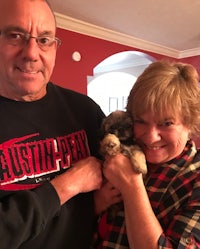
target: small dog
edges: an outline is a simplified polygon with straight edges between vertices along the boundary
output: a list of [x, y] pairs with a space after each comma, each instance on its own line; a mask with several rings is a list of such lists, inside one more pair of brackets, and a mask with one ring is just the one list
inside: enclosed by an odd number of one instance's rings
[[100, 152], [101, 155], [103, 156], [107, 155], [112, 156], [116, 155], [117, 153], [121, 153], [126, 156], [129, 157], [132, 163], [134, 170], [138, 173], [146, 174], [147, 172], [146, 160], [144, 154], [139, 146], [135, 144], [133, 130], [133, 125], [131, 117], [129, 116], [127, 112], [117, 110], [108, 115], [102, 122], [101, 131]]
[[[121, 153], [126, 156], [129, 157], [134, 169], [137, 173], [142, 173], [144, 176], [147, 172], [147, 168], [145, 156], [140, 147], [135, 143], [134, 138], [133, 129], [133, 125], [131, 117], [129, 116], [127, 112], [117, 110], [108, 115], [102, 122], [101, 131], [100, 149], [100, 153], [104, 158], [106, 155], [113, 156], [117, 154], [117, 153]], [[107, 219], [109, 223], [113, 221], [118, 212], [123, 209], [123, 202], [112, 205], [112, 206], [108, 208]]]

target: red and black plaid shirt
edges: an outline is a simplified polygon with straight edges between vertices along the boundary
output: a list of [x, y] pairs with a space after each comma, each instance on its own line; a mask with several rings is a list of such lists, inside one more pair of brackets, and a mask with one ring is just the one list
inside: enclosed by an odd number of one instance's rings
[[[152, 208], [164, 231], [160, 236], [158, 243], [158, 249], [200, 249], [200, 151], [197, 152], [194, 143], [191, 141], [187, 143], [184, 151], [181, 156], [163, 165], [153, 169], [150, 175], [146, 178], [145, 183], [146, 188]], [[108, 224], [105, 213], [99, 220], [99, 231], [103, 238], [100, 238], [100, 242], [93, 248], [104, 249], [111, 249], [115, 248], [120, 249], [127, 249], [129, 248], [125, 225], [124, 212], [121, 210], [111, 224]]]

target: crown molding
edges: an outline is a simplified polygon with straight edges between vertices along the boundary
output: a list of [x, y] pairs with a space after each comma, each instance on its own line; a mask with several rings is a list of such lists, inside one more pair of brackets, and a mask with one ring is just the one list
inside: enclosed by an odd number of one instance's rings
[[82, 34], [97, 38], [124, 45], [151, 52], [171, 57], [179, 59], [193, 56], [200, 55], [200, 48], [181, 51], [176, 50], [168, 47], [162, 46], [158, 44], [150, 42], [130, 36], [119, 32], [117, 32], [107, 29], [76, 19], [56, 12], [55, 14], [57, 25], [57, 27], [67, 30], [73, 31]]
[[200, 55], [200, 47], [197, 47], [199, 48], [184, 50], [185, 51], [180, 51], [179, 54], [180, 54], [178, 58], [185, 58], [189, 57], [198, 56]]

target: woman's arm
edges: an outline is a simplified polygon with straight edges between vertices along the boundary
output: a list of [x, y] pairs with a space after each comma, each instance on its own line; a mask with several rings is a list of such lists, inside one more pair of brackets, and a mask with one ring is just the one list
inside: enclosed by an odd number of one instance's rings
[[132, 166], [128, 158], [124, 157], [124, 156], [120, 154], [106, 160], [103, 171], [106, 178], [121, 192], [124, 202], [125, 214], [127, 233], [128, 238], [130, 247], [132, 249], [138, 248], [143, 249], [149, 248], [150, 249], [158, 249], [158, 240], [161, 235], [163, 231], [162, 228], [152, 210], [145, 188], [142, 177], [142, 174], [138, 174], [133, 171]]
[[[163, 229], [153, 211], [143, 182], [142, 175], [137, 174], [133, 171], [129, 160], [121, 155], [119, 155], [106, 161], [103, 171], [107, 179], [121, 192], [124, 203], [127, 234], [130, 246], [131, 249], [144, 248], [155, 249], [160, 248], [164, 249], [169, 248], [195, 248], [200, 248], [200, 174], [196, 173], [191, 174], [191, 178], [185, 176], [186, 181], [183, 182], [184, 186], [180, 185], [182, 178], [177, 180], [179, 183], [177, 187], [182, 189], [181, 199], [178, 199], [175, 188], [170, 190], [173, 205], [174, 211], [168, 219], [167, 226]], [[165, 219], [168, 211], [164, 205], [162, 213], [164, 219]], [[151, 187], [152, 192], [156, 192], [157, 188], [156, 187]], [[180, 200], [183, 203], [179, 208]]]

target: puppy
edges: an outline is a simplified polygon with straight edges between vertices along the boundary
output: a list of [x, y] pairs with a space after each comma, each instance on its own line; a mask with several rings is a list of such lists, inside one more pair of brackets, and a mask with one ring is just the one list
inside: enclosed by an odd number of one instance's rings
[[117, 154], [117, 153], [121, 153], [126, 156], [129, 157], [134, 169], [137, 173], [141, 173], [145, 175], [147, 172], [146, 160], [144, 154], [139, 146], [135, 144], [133, 130], [133, 125], [131, 117], [129, 116], [127, 112], [118, 110], [113, 112], [104, 119], [102, 123], [101, 130], [100, 153], [103, 157], [106, 155], [113, 156]]
[[[135, 144], [133, 130], [133, 125], [131, 117], [129, 116], [127, 112], [117, 110], [117, 111], [113, 112], [104, 119], [102, 123], [101, 130], [100, 150], [100, 154], [104, 157], [107, 155], [112, 156], [116, 155], [117, 153], [121, 153], [126, 156], [130, 158], [133, 168], [137, 173], [142, 173], [144, 176], [147, 172], [147, 168], [145, 156], [140, 147]], [[107, 220], [110, 224], [112, 222], [119, 211], [123, 209], [123, 202], [112, 205], [112, 206], [108, 208], [107, 216]]]

